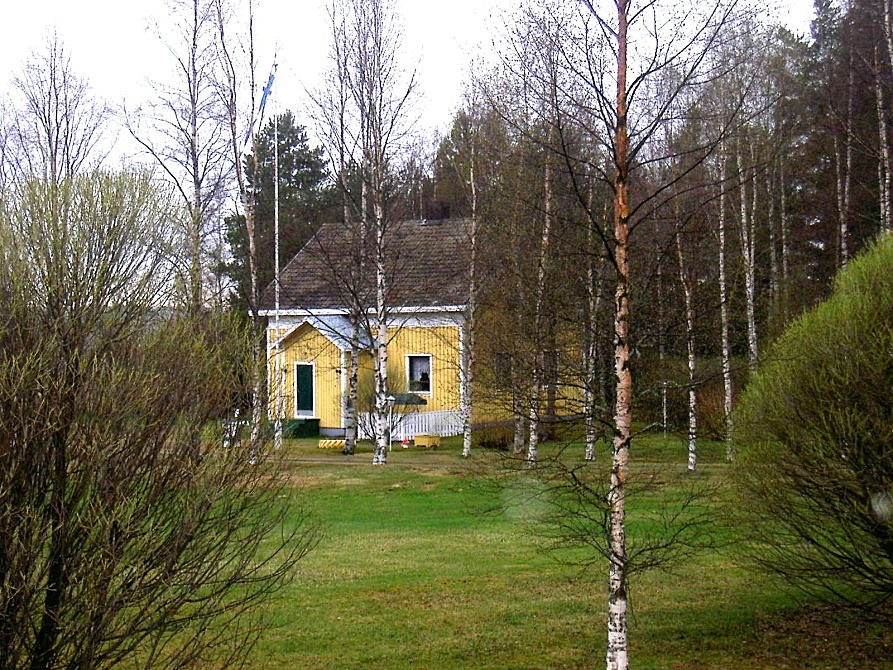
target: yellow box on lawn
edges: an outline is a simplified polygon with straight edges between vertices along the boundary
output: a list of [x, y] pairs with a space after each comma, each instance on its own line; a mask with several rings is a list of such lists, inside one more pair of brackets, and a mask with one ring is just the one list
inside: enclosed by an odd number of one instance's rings
[[414, 438], [415, 445], [419, 447], [432, 448], [436, 448], [440, 446], [440, 435], [434, 434], [417, 434]]

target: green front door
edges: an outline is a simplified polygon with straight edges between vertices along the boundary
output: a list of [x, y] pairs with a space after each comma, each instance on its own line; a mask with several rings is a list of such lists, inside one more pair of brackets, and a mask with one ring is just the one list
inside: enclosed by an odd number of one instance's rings
[[314, 416], [314, 400], [313, 365], [297, 363], [296, 366], [296, 398], [295, 407], [297, 416]]

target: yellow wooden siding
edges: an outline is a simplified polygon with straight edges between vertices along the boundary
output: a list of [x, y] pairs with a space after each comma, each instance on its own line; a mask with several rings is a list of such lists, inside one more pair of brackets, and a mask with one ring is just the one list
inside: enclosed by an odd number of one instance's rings
[[491, 396], [480, 397], [482, 395], [473, 393], [472, 416], [472, 424], [482, 424], [505, 423], [513, 420], [515, 417], [511, 407], [511, 401], [505, 402], [499, 402]]
[[[514, 420], [514, 413], [512, 403], [514, 394], [522, 393], [521, 404], [524, 413], [529, 412], [529, 376], [522, 378], [518, 383], [519, 388], [513, 389], [509, 383], [496, 378], [495, 357], [492, 352], [482, 351], [483, 355], [476, 360], [475, 371], [475, 385], [473, 391], [473, 423], [499, 423]], [[561, 417], [577, 415], [583, 411], [582, 404], [583, 396], [582, 351], [571, 341], [559, 353], [556, 383], [551, 391], [554, 402], [553, 409], [555, 415]], [[543, 416], [549, 411], [549, 388], [544, 388], [541, 393], [540, 411]]]
[[[285, 417], [294, 417], [295, 363], [305, 363], [314, 365], [314, 416], [320, 419], [320, 425], [324, 427], [341, 427], [341, 351], [327, 338], [311, 326], [304, 324], [286, 339], [283, 346], [284, 382], [280, 390]], [[275, 408], [277, 400], [273, 367], [271, 362], [271, 407]]]
[[407, 380], [407, 355], [431, 355], [431, 393], [417, 393], [427, 400], [427, 405], [420, 407], [419, 411], [433, 411], [458, 410], [460, 406], [459, 349], [459, 328], [455, 326], [443, 326], [439, 327], [407, 327], [392, 330], [388, 351], [389, 358], [388, 362], [389, 386], [392, 392], [399, 393], [410, 392]]
[[[407, 355], [431, 355], [431, 394], [419, 394], [427, 400], [427, 404], [413, 411], [425, 412], [460, 409], [459, 344], [459, 329], [456, 325], [435, 327], [407, 327], [391, 329], [389, 349], [389, 387], [393, 393], [407, 393]], [[314, 364], [314, 410], [322, 428], [340, 428], [342, 420], [342, 351], [326, 337], [307, 323], [286, 337], [282, 358], [285, 371], [282, 398], [285, 417], [294, 417], [295, 362]], [[478, 359], [473, 402], [473, 422], [478, 423], [506, 422], [512, 419], [511, 390], [495, 382], [492, 369], [493, 361]], [[574, 372], [574, 364], [582, 358], [578, 347], [568, 342], [561, 352], [561, 379], [556, 392], [555, 412], [560, 416], [572, 415], [581, 412], [581, 391], [578, 373]], [[372, 411], [373, 381], [373, 356], [365, 351], [359, 360], [359, 412]], [[271, 415], [275, 413], [277, 393], [273, 361], [270, 367]], [[277, 334], [272, 328], [268, 330], [268, 342], [272, 344]], [[287, 329], [281, 329], [280, 334], [285, 336]], [[349, 351], [345, 357], [349, 363]]]
[[[407, 355], [431, 355], [431, 393], [419, 393], [428, 403], [417, 410], [424, 412], [450, 410], [458, 410], [460, 405], [459, 360], [459, 328], [455, 326], [435, 327], [407, 327], [391, 329], [388, 353], [389, 387], [392, 393], [408, 393], [407, 374]], [[284, 381], [280, 390], [276, 388], [275, 362], [270, 362], [270, 398], [271, 414], [276, 412], [277, 393], [282, 393], [281, 400], [284, 417], [294, 417], [294, 405], [295, 363], [314, 363], [315, 414], [323, 428], [339, 428], [342, 424], [342, 381], [341, 376], [342, 352], [327, 338], [308, 324], [304, 324], [286, 338], [283, 344], [282, 364], [285, 370]], [[373, 379], [373, 356], [364, 352], [359, 359], [358, 403], [360, 412], [372, 411]], [[272, 327], [268, 332], [268, 342], [274, 342], [276, 334]], [[347, 351], [345, 361], [349, 366], [350, 355]]]

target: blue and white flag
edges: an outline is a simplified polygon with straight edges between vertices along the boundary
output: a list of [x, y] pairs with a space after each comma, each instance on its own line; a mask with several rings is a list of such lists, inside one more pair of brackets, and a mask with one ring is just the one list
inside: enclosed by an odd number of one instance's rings
[[269, 76], [268, 81], [263, 90], [262, 95], [257, 114], [247, 132], [244, 140], [243, 149], [243, 154], [248, 151], [249, 145], [253, 138], [256, 128], [262, 123], [265, 106], [271, 91], [278, 65], [274, 63]]

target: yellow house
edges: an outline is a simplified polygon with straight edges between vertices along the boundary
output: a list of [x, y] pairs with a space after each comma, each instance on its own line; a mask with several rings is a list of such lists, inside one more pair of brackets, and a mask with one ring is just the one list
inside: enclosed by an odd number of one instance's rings
[[[371, 437], [372, 333], [376, 332], [374, 267], [364, 251], [369, 243], [356, 229], [337, 224], [325, 224], [281, 272], [279, 286], [271, 285], [262, 296], [262, 314], [268, 318], [267, 345], [270, 375], [270, 416], [319, 420], [320, 434], [341, 437], [345, 429], [351, 357], [356, 354], [359, 371], [358, 425], [361, 437]], [[395, 399], [394, 439], [411, 438], [418, 433], [458, 434], [462, 431], [460, 374], [468, 283], [468, 226], [465, 220], [407, 221], [391, 224], [385, 236], [388, 292], [388, 394]]]

